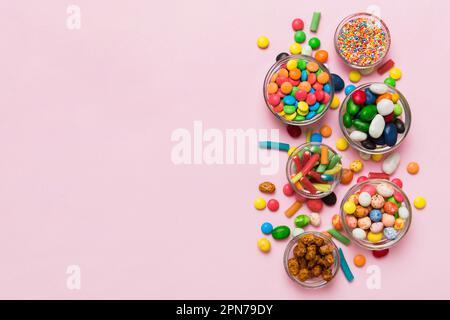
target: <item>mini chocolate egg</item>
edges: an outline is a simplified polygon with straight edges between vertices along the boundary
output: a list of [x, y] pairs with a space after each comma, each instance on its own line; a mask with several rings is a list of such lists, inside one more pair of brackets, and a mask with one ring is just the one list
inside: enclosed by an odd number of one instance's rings
[[380, 183], [376, 188], [377, 193], [381, 195], [386, 198], [391, 197], [394, 193], [394, 189], [392, 186], [385, 183]]
[[378, 209], [374, 209], [370, 211], [369, 215], [370, 219], [374, 222], [380, 222], [382, 219], [382, 212]]
[[382, 216], [382, 222], [385, 227], [392, 227], [394, 225], [395, 221], [395, 217], [392, 215], [385, 213]]
[[369, 217], [363, 217], [358, 220], [358, 227], [364, 230], [365, 230], [369, 229], [372, 223]]
[[382, 195], [378, 194], [372, 196], [371, 201], [371, 205], [373, 208], [380, 209], [384, 206], [385, 201]]
[[409, 210], [405, 207], [401, 206], [398, 210], [398, 214], [400, 218], [405, 219], [407, 219], [409, 216]]
[[398, 233], [397, 232], [394, 228], [390, 227], [386, 227], [383, 232], [385, 237], [390, 240], [392, 240], [396, 239]]
[[363, 240], [366, 238], [366, 233], [363, 229], [359, 228], [355, 228], [352, 232], [352, 236], [356, 239]]
[[351, 215], [347, 215], [346, 218], [346, 222], [349, 227], [353, 229], [357, 227], [357, 224], [358, 220], [355, 216]]
[[372, 223], [370, 227], [370, 231], [374, 233], [379, 233], [383, 231], [384, 227], [383, 223], [381, 222], [374, 222], [376, 223]]
[[384, 212], [390, 214], [395, 215], [393, 214], [397, 213], [398, 209], [397, 205], [395, 203], [388, 201], [384, 204], [383, 208]]
[[364, 207], [368, 207], [370, 205], [372, 200], [371, 195], [367, 192], [361, 192], [358, 198], [358, 201], [360, 205]]
[[318, 227], [320, 225], [321, 221], [320, 215], [317, 213], [314, 212], [309, 214], [310, 220], [310, 224], [316, 227]]

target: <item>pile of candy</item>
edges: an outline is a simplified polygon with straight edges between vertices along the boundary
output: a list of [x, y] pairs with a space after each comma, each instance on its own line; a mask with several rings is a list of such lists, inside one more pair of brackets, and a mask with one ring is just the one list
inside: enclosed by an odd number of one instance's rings
[[377, 183], [366, 183], [362, 185], [361, 189], [349, 196], [343, 204], [342, 211], [346, 214], [342, 218], [350, 230], [353, 237], [359, 240], [367, 240], [373, 243], [387, 242], [397, 239], [401, 234], [404, 229], [410, 215], [403, 193], [398, 190], [398, 186], [394, 187], [394, 183], [384, 182]]
[[396, 145], [398, 140], [398, 135], [405, 133], [406, 129], [405, 123], [400, 116], [404, 113], [404, 108], [402, 100], [398, 92], [382, 83], [373, 83], [373, 84], [362, 86], [357, 90], [353, 91], [347, 99], [346, 107], [341, 110], [342, 115], [341, 119], [341, 123], [347, 130], [349, 139], [361, 145], [364, 150], [373, 150], [387, 146], [392, 147]]

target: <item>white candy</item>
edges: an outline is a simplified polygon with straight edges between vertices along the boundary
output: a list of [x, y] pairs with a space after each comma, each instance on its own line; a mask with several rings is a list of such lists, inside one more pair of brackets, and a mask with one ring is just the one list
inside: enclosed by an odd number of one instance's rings
[[359, 228], [355, 228], [354, 230], [353, 228], [352, 234], [355, 239], [364, 240], [366, 237], [366, 233], [363, 229]]
[[350, 138], [354, 141], [359, 142], [363, 141], [367, 139], [367, 134], [361, 131], [356, 130], [352, 132], [351, 131]]
[[394, 152], [384, 159], [383, 163], [382, 164], [382, 170], [387, 174], [391, 174], [398, 168], [400, 161], [401, 157], [399, 152]]
[[301, 54], [304, 55], [311, 56], [312, 52], [312, 47], [306, 44], [307, 45], [303, 45], [302, 48]]
[[295, 228], [293, 231], [293, 236], [296, 237], [296, 236], [301, 234], [304, 233], [304, 229], [300, 228]]
[[394, 188], [391, 186], [385, 183], [381, 183], [376, 187], [377, 193], [381, 195], [386, 198], [391, 197], [394, 193]]
[[407, 219], [409, 216], [409, 212], [407, 208], [403, 206], [401, 206], [398, 210], [399, 217], [403, 219]]
[[371, 195], [367, 192], [361, 192], [358, 198], [358, 201], [360, 205], [364, 207], [368, 207], [371, 203]]
[[383, 99], [377, 103], [377, 109], [378, 113], [382, 115], [382, 116], [386, 116], [392, 113], [394, 109], [394, 104], [391, 100], [387, 99]]
[[310, 217], [310, 221], [311, 225], [312, 225], [316, 227], [320, 226], [321, 220], [320, 215], [317, 213], [310, 213], [309, 216]]
[[369, 160], [371, 159], [371, 155], [367, 153], [360, 151], [359, 154], [360, 158], [364, 160]]
[[371, 122], [369, 128], [369, 135], [375, 139], [380, 137], [383, 133], [385, 125], [385, 121], [382, 115], [378, 114], [377, 114]]
[[388, 86], [386, 84], [380, 83], [375, 83], [371, 85], [370, 84], [369, 90], [370, 88], [370, 91], [376, 94], [380, 95], [386, 93], [388, 90]]

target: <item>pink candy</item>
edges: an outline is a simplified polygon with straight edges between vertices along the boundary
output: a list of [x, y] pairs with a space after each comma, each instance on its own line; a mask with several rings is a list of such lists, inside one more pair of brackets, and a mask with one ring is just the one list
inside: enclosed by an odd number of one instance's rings
[[370, 194], [371, 196], [375, 196], [373, 195], [377, 194], [376, 187], [371, 184], [366, 184], [368, 185], [364, 185], [361, 189], [361, 192], [366, 192]]

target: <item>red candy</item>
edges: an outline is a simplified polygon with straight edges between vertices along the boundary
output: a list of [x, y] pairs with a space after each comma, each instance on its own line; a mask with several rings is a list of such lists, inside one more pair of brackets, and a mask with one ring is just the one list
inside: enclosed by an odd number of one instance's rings
[[307, 78], [307, 82], [309, 82], [312, 86], [316, 81], [316, 77], [315, 73], [309, 73]]
[[295, 197], [297, 201], [302, 203], [306, 202], [307, 199], [301, 195], [296, 193], [295, 196]]
[[301, 134], [302, 132], [300, 127], [298, 126], [288, 125], [287, 127], [287, 131], [290, 136], [294, 138], [298, 138]]
[[328, 93], [324, 92], [324, 97], [322, 101], [320, 101], [324, 104], [327, 104], [328, 103], [330, 99], [330, 95]]
[[292, 27], [294, 31], [296, 31], [303, 30], [304, 26], [304, 21], [299, 18], [297, 18], [292, 21]]
[[402, 180], [398, 179], [399, 178], [394, 178], [391, 182], [398, 186], [400, 188], [404, 187], [403, 186], [403, 184]]
[[270, 105], [275, 106], [279, 105], [281, 100], [279, 96], [277, 95], [270, 95], [268, 99]]
[[371, 179], [382, 179], [389, 180], [390, 176], [387, 174], [383, 172], [369, 172], [368, 178]]
[[271, 211], [273, 211], [273, 212], [278, 210], [279, 208], [279, 202], [275, 199], [270, 199], [267, 204], [267, 208]]
[[322, 200], [318, 199], [309, 199], [311, 200], [307, 200], [306, 204], [310, 211], [315, 212], [319, 212], [321, 211], [323, 207], [323, 204]]
[[323, 85], [317, 82], [313, 85], [313, 87], [316, 91], [323, 90]]
[[393, 68], [395, 63], [394, 62], [391, 58], [384, 63], [377, 69], [377, 73], [381, 75], [388, 71], [392, 68]]
[[360, 90], [357, 90], [352, 93], [352, 98], [354, 103], [360, 105], [364, 104], [366, 100], [366, 95], [364, 91]]
[[283, 193], [287, 196], [289, 197], [290, 196], [294, 195], [294, 191], [292, 187], [289, 183], [288, 183], [283, 186]]
[[358, 176], [357, 183], [361, 183], [360, 182], [368, 180], [369, 179], [365, 176], [360, 176], [359, 178]]
[[284, 82], [288, 81], [288, 78], [283, 76], [278, 76], [276, 80], [275, 80], [278, 86], [281, 87], [281, 86]]
[[382, 250], [378, 250], [372, 251], [373, 256], [377, 258], [380, 258], [385, 256], [389, 253], [389, 249], [384, 249]]
[[288, 80], [292, 85], [293, 86], [298, 86], [300, 82], [300, 80], [294, 80], [290, 78]]
[[394, 113], [392, 112], [391, 114], [384, 116], [384, 119], [385, 123], [389, 123], [393, 121], [394, 119]]
[[315, 91], [314, 95], [315, 95], [317, 101], [322, 101], [324, 97], [324, 91], [320, 90], [316, 90], [318, 91]]
[[404, 201], [404, 197], [403, 197], [402, 193], [401, 193], [398, 191], [394, 191], [394, 194], [393, 195], [395, 200], [400, 203]]
[[299, 101], [303, 101], [305, 100], [307, 96], [307, 92], [301, 89], [298, 89], [295, 93], [295, 98]]
[[307, 95], [306, 99], [306, 103], [309, 105], [314, 105], [316, 103], [316, 99], [317, 100], [315, 95], [311, 93]]

